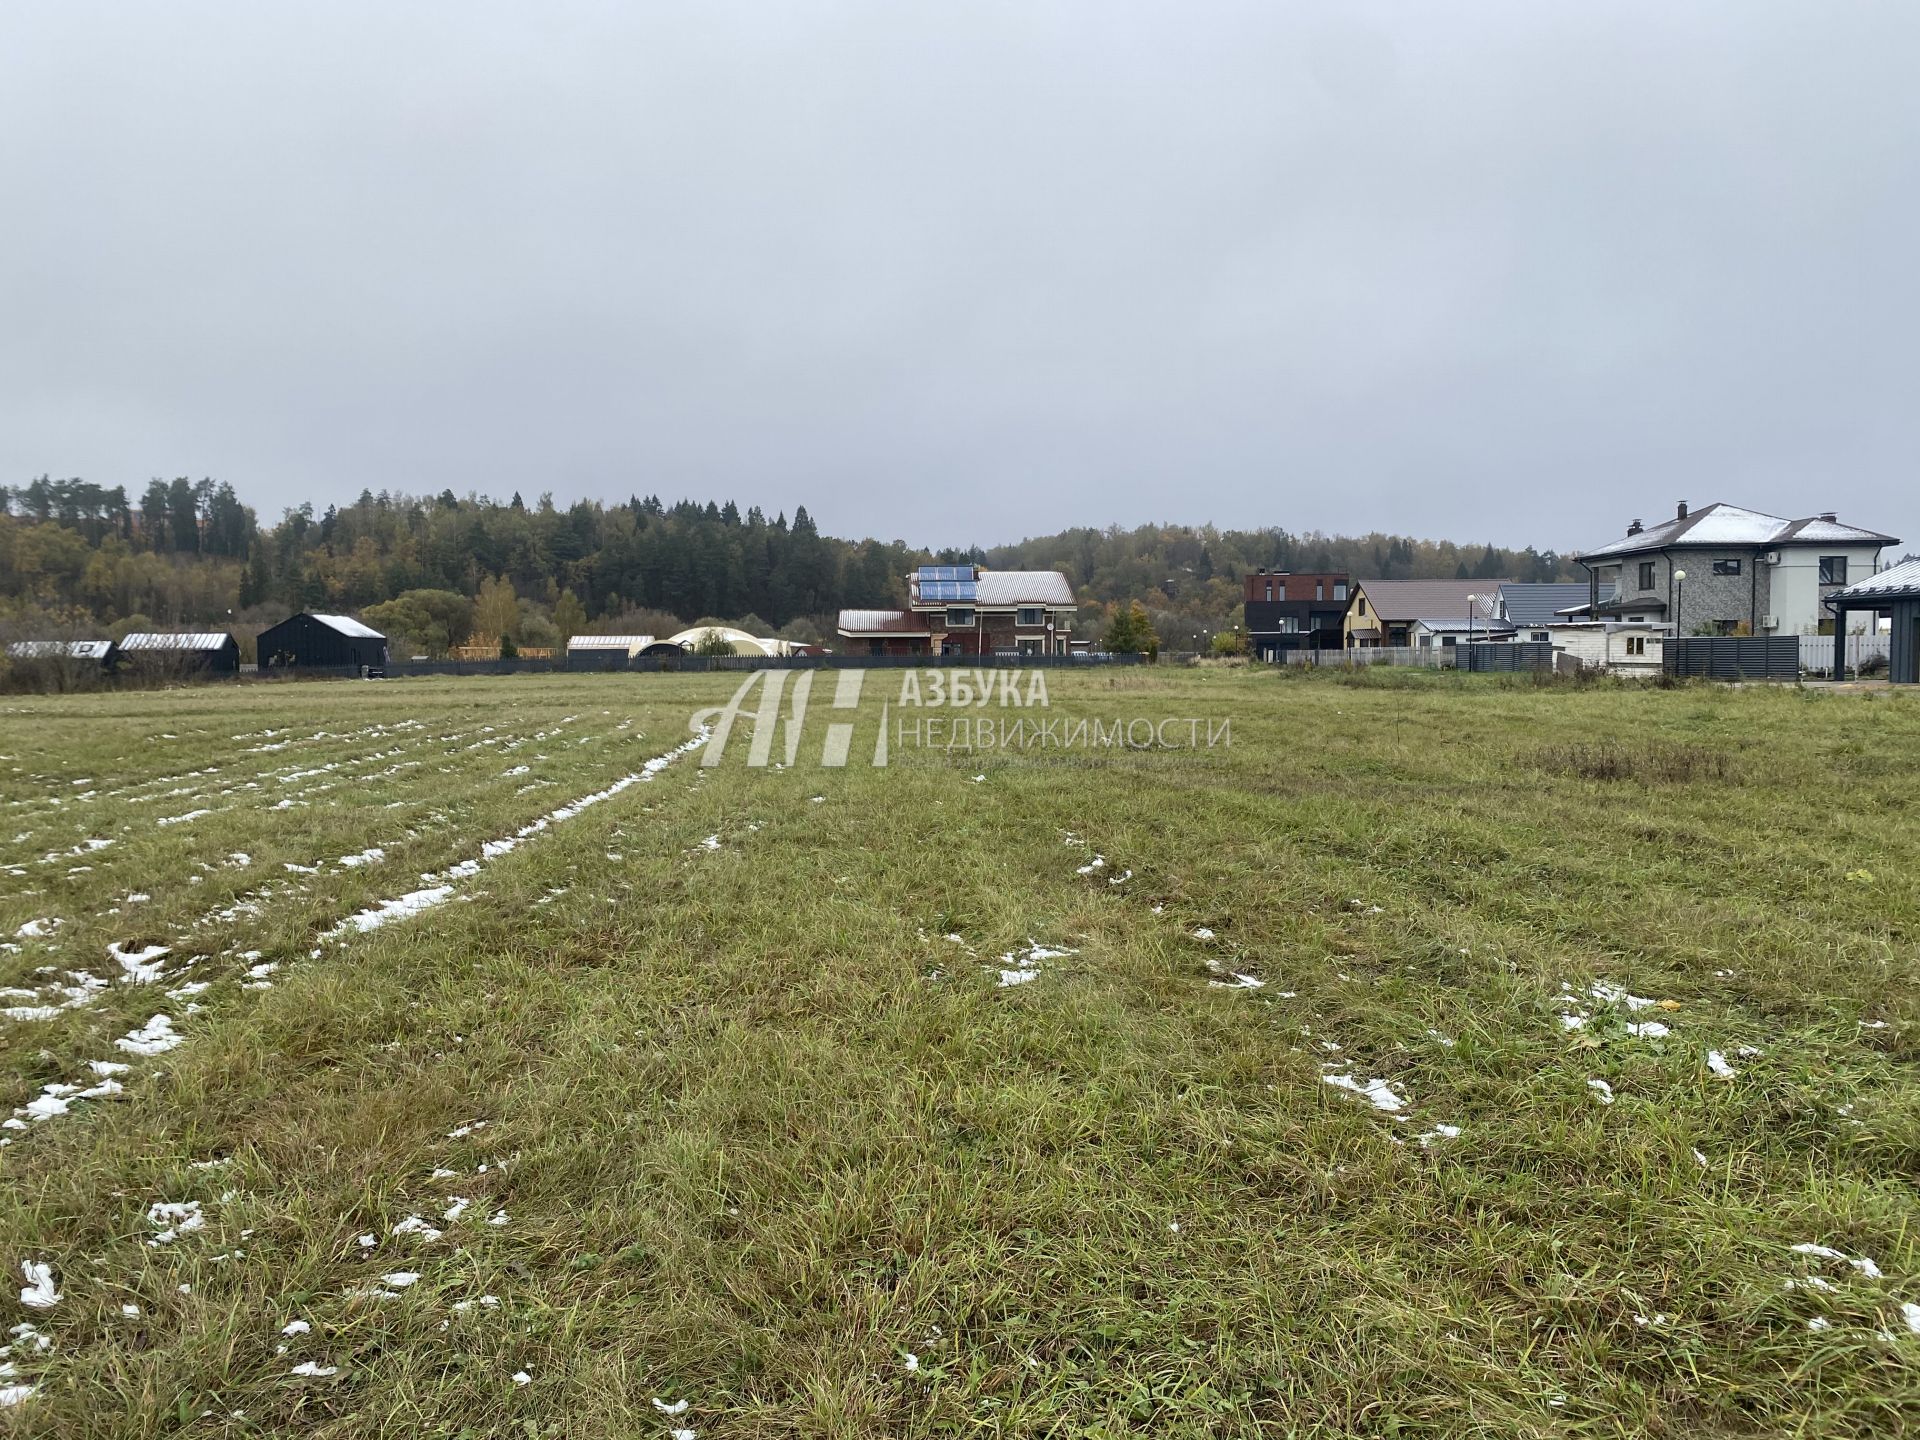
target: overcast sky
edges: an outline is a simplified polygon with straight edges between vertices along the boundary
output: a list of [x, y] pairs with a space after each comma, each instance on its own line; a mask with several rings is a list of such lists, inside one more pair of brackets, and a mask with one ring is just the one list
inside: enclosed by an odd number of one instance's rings
[[350, 499], [360, 488], [622, 498], [634, 491], [812, 509], [824, 529], [935, 544], [1002, 541], [1075, 524], [1177, 522], [1394, 532], [1569, 549], [1716, 498], [1796, 516], [1827, 509], [1920, 545], [1920, 4], [1688, 2], [1124, 4], [1038, 0], [626, 0], [501, 3], [8, 0], [0, 10], [0, 483], [48, 472], [131, 486], [179, 473], [228, 479], [270, 521], [288, 503]]

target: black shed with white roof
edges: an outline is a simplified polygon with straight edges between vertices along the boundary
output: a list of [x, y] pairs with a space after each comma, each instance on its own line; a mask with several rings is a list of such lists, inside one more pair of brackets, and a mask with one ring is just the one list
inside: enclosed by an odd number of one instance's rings
[[263, 669], [290, 667], [383, 670], [387, 664], [387, 637], [352, 617], [336, 614], [301, 612], [263, 631], [256, 640], [259, 668]]
[[230, 674], [239, 671], [240, 660], [237, 640], [228, 632], [136, 632], [124, 636], [119, 644], [120, 657], [131, 669], [167, 672], [175, 670]]

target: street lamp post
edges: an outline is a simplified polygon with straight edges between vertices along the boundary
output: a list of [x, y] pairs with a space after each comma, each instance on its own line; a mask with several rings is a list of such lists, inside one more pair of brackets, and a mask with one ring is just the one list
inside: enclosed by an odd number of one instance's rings
[[1477, 603], [1479, 598], [1476, 594], [1469, 594], [1467, 598], [1469, 627], [1468, 634], [1468, 646], [1472, 645], [1474, 638]]
[[1683, 602], [1684, 584], [1687, 574], [1684, 569], [1676, 568], [1673, 573], [1675, 585], [1675, 610], [1672, 620], [1673, 637], [1677, 640], [1683, 632], [1681, 628], [1683, 612]]

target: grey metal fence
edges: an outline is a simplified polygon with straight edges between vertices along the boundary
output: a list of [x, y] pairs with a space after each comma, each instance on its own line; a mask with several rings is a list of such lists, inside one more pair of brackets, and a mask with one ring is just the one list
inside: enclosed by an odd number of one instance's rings
[[1798, 680], [1800, 672], [1800, 640], [1796, 635], [1740, 637], [1683, 637], [1668, 640], [1663, 648], [1666, 672], [1679, 676], [1724, 679]]
[[1456, 664], [1460, 668], [1476, 672], [1518, 672], [1553, 669], [1555, 648], [1547, 642], [1498, 642], [1465, 644], [1456, 647]]

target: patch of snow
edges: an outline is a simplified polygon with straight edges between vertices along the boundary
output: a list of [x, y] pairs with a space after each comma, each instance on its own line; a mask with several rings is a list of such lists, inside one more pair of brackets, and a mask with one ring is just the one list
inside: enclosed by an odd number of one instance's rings
[[109, 955], [119, 964], [123, 972], [121, 978], [123, 983], [136, 984], [148, 984], [158, 979], [162, 971], [161, 958], [171, 953], [171, 948], [163, 945], [149, 945], [136, 952], [127, 951], [121, 942], [112, 942], [107, 947]]
[[147, 1245], [156, 1247], [170, 1243], [181, 1236], [205, 1228], [205, 1218], [199, 1201], [172, 1202], [158, 1201], [150, 1206], [147, 1213], [148, 1223], [156, 1228], [157, 1233], [147, 1240]]
[[182, 1044], [185, 1038], [174, 1031], [170, 1017], [163, 1014], [154, 1014], [145, 1025], [116, 1040], [115, 1045], [123, 1050], [143, 1056], [150, 1056], [164, 1053]]
[[19, 1293], [21, 1304], [40, 1311], [50, 1309], [62, 1299], [51, 1265], [47, 1262], [27, 1261], [21, 1263], [20, 1272], [26, 1283]]
[[1328, 1074], [1322, 1076], [1323, 1083], [1334, 1086], [1365, 1098], [1378, 1109], [1390, 1113], [1398, 1114], [1405, 1109], [1406, 1100], [1394, 1091], [1389, 1082], [1374, 1077], [1363, 1082], [1350, 1074]]

